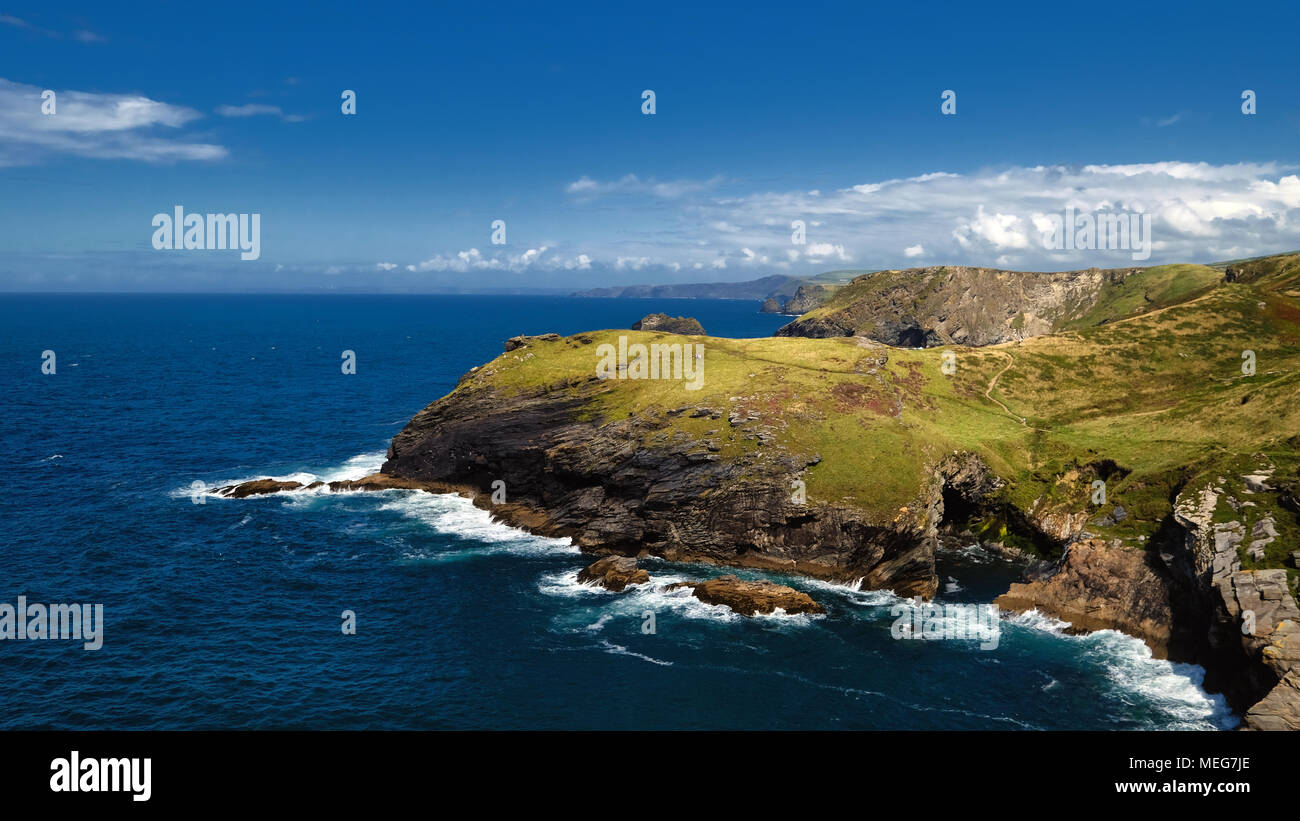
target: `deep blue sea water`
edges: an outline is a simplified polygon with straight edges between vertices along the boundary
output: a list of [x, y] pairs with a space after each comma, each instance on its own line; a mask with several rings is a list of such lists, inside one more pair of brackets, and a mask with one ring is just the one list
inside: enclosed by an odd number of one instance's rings
[[[1110, 632], [1071, 638], [1036, 614], [1005, 619], [996, 651], [969, 641], [899, 641], [890, 637], [897, 597], [793, 578], [777, 579], [809, 592], [830, 610], [825, 617], [743, 618], [683, 595], [640, 589], [618, 595], [578, 586], [572, 576], [587, 562], [566, 540], [541, 539], [498, 525], [461, 498], [413, 493], [286, 494], [238, 501], [191, 495], [193, 482], [213, 486], [259, 476], [333, 479], [360, 476], [377, 468], [390, 439], [421, 407], [448, 392], [462, 372], [495, 356], [512, 334], [625, 327], [652, 309], [696, 316], [714, 336], [766, 336], [783, 322], [749, 302], [456, 296], [0, 296], [0, 369], [5, 487], [0, 496], [0, 601], [103, 603], [104, 647], [92, 652], [71, 641], [0, 641], [1, 728], [297, 728], [490, 728], [1217, 729], [1236, 724], [1221, 700], [1200, 690], [1200, 668], [1152, 660], [1141, 642]], [[1019, 570], [967, 548], [943, 554], [944, 601], [989, 602]], [[706, 577], [710, 570], [650, 561], [658, 581]], [[356, 351], [357, 374], [341, 374], [342, 351]], [[357, 613], [356, 636], [339, 630], [344, 609]], [[44, 350], [56, 352], [57, 374], [40, 372]], [[655, 612], [655, 634], [642, 634], [645, 612]]]

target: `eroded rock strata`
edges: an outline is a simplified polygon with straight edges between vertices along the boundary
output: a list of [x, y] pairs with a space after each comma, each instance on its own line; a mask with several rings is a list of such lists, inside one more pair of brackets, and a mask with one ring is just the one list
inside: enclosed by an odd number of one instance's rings
[[[798, 504], [792, 497], [792, 484], [813, 461], [772, 446], [735, 459], [722, 460], [702, 441], [671, 427], [669, 414], [644, 413], [602, 424], [584, 417], [582, 392], [537, 390], [504, 396], [491, 387], [465, 386], [420, 412], [393, 441], [382, 473], [400, 479], [488, 489], [494, 480], [504, 481], [512, 508], [493, 507], [485, 495], [475, 500], [500, 518], [543, 535], [572, 537], [583, 550], [631, 555], [643, 552], [670, 560], [780, 570], [831, 580], [862, 581], [869, 588], [891, 588], [903, 595], [932, 596], [937, 588], [933, 555], [938, 509], [919, 500], [915, 511], [901, 511], [895, 521], [879, 523], [854, 506], [823, 503]], [[639, 444], [648, 437], [658, 437], [652, 450]], [[601, 382], [592, 378], [589, 390], [598, 391]]]
[[1108, 285], [1116, 285], [1142, 269], [1083, 270], [1063, 272], [1022, 272], [963, 266], [938, 266], [926, 268], [882, 271], [859, 277], [828, 300], [797, 306], [800, 310], [813, 312], [782, 327], [776, 335], [820, 338], [861, 335], [890, 344], [911, 347], [959, 344], [986, 345], [1029, 338], [1055, 331], [1066, 321], [1084, 314]]

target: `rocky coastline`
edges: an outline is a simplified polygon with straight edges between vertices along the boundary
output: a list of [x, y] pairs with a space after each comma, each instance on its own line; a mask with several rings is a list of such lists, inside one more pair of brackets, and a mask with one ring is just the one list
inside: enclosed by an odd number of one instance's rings
[[[793, 574], [930, 599], [939, 591], [934, 557], [941, 538], [969, 539], [1028, 564], [1023, 578], [995, 600], [1004, 611], [1036, 610], [1068, 623], [1070, 632], [1117, 630], [1143, 640], [1156, 657], [1202, 665], [1207, 690], [1222, 693], [1250, 730], [1300, 729], [1300, 619], [1291, 572], [1298, 505], [1295, 418], [1263, 431], [1259, 421], [1293, 413], [1284, 376], [1252, 383], [1184, 373], [1215, 354], [1201, 347], [1207, 325], [1254, 340], [1252, 312], [1300, 318], [1289, 299], [1300, 279], [1300, 258], [1292, 256], [1236, 266], [1210, 294], [1177, 292], [1169, 269], [1070, 272], [1037, 280], [966, 268], [922, 269], [905, 281], [872, 278], [864, 304], [828, 302], [834, 314], [854, 321], [829, 333], [788, 327], [772, 342], [673, 336], [662, 324], [699, 334], [684, 318], [654, 317], [632, 339], [666, 347], [691, 339], [709, 350], [710, 393], [601, 378], [592, 366], [600, 333], [512, 337], [503, 356], [465, 374], [452, 392], [423, 409], [395, 436], [379, 474], [327, 485], [330, 491], [405, 489], [461, 493], [498, 520], [544, 536], [567, 537], [596, 560], [578, 579], [614, 591], [651, 582], [637, 558]], [[726, 575], [687, 583], [698, 598], [746, 613], [819, 611], [817, 602]], [[1142, 337], [1175, 359], [1169, 371], [1189, 380], [1146, 395], [1134, 393], [1145, 374], [1124, 351]], [[1026, 347], [968, 350], [961, 373], [944, 371], [930, 344], [994, 345], [1022, 339]], [[1093, 423], [1117, 412], [1127, 421], [1155, 419], [1136, 448]], [[217, 490], [231, 498], [323, 487], [267, 479]], [[1174, 306], [1135, 314], [1128, 295], [1143, 288]], [[1182, 385], [1204, 393], [1207, 382], [1217, 386], [1189, 411], [1168, 396]], [[1226, 425], [1236, 425], [1235, 452], [1219, 443]], [[1093, 326], [1052, 336], [1061, 327], [1100, 316]], [[1090, 372], [1104, 360], [1113, 369], [1104, 383]], [[1057, 367], [1075, 361], [1077, 387]], [[991, 296], [970, 293], [977, 282], [991, 282]], [[790, 340], [801, 333], [850, 339]], [[1052, 387], [1048, 400], [1034, 399], [1038, 384]], [[1294, 352], [1277, 349], [1273, 368]], [[1170, 433], [1197, 425], [1181, 442]], [[994, 390], [1026, 409], [1019, 415]], [[918, 287], [925, 300], [902, 299]], [[1131, 314], [1131, 327], [1113, 328]]]

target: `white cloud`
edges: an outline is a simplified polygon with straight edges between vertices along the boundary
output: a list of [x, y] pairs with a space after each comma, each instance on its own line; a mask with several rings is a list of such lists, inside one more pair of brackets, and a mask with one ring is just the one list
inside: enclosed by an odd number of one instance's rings
[[[588, 270], [593, 263], [589, 255], [580, 253], [572, 256], [566, 256], [547, 252], [552, 250], [546, 245], [517, 254], [497, 254], [486, 256], [476, 248], [460, 251], [453, 255], [438, 255], [419, 263], [405, 266], [407, 271], [438, 272], [500, 271], [519, 272], [538, 269], [547, 271], [562, 270]], [[650, 264], [647, 257], [627, 263], [637, 262], [637, 268]]]
[[0, 79], [0, 165], [26, 165], [60, 154], [107, 159], [126, 159], [153, 162], [221, 159], [228, 153], [221, 145], [191, 142], [179, 137], [158, 137], [149, 133], [156, 128], [177, 129], [200, 117], [200, 113], [192, 109], [160, 102], [138, 95], [102, 94], [56, 90], [54, 115], [42, 114], [42, 88]]
[[[1016, 167], [962, 173], [934, 172], [902, 178], [845, 182], [842, 188], [728, 191], [721, 182], [678, 183], [672, 192], [632, 174], [609, 183], [583, 177], [568, 186], [574, 223], [584, 225], [581, 237], [516, 255], [485, 256], [474, 249], [420, 263], [428, 269], [574, 270], [601, 269], [638, 273], [638, 281], [654, 281], [655, 271], [726, 271], [733, 279], [779, 272], [810, 273], [851, 262], [862, 267], [904, 267], [918, 260], [1043, 270], [1132, 265], [1132, 250], [1054, 250], [1042, 241], [1069, 207], [1079, 213], [1133, 211], [1151, 214], [1152, 264], [1176, 261], [1209, 261], [1300, 248], [1300, 177], [1294, 168], [1276, 163], [1212, 164], [1170, 161], [1134, 164]], [[791, 221], [807, 223], [807, 245], [791, 245]], [[598, 195], [616, 193], [621, 196], [596, 203]], [[602, 219], [585, 221], [586, 209]]]
[[258, 116], [274, 116], [286, 122], [300, 122], [306, 119], [303, 115], [287, 114], [278, 106], [265, 104], [246, 104], [237, 106], [224, 105], [216, 107], [215, 111], [218, 115], [231, 118], [242, 118]]
[[963, 221], [952, 233], [962, 247], [968, 247], [981, 240], [996, 249], [1013, 248], [1023, 249], [1029, 246], [1030, 240], [1026, 227], [1018, 216], [1011, 214], [986, 214], [982, 204], [977, 207], [975, 218]]
[[[5, 14], [0, 14], [0, 24], [22, 29], [39, 35], [55, 39], [63, 39], [63, 34], [57, 31], [51, 30], [36, 26], [21, 18]], [[70, 36], [74, 40], [85, 43], [107, 42], [106, 38], [88, 29], [82, 28], [73, 31]]]
[[825, 259], [833, 258], [843, 262], [851, 261], [852, 257], [847, 253], [843, 245], [824, 242], [808, 244], [805, 255], [812, 262], [819, 262]]
[[714, 188], [722, 182], [721, 176], [701, 181], [684, 180], [659, 182], [651, 178], [643, 180], [634, 174], [628, 174], [618, 179], [602, 182], [584, 175], [564, 188], [567, 193], [592, 197], [615, 194], [633, 195], [638, 194], [649, 195], [660, 198], [673, 199]]

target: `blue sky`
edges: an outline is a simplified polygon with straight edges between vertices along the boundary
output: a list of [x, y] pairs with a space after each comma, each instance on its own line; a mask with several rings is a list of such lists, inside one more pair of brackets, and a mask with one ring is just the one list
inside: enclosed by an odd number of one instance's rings
[[[1036, 239], [1043, 217], [1073, 206], [1085, 211], [1140, 211], [1153, 216], [1151, 262], [1224, 259], [1300, 247], [1300, 61], [1293, 42], [1300, 13], [1286, 4], [1114, 4], [1112, 12], [1069, 5], [803, 4], [781, 5], [458, 4], [423, 7], [224, 2], [51, 8], [48, 3], [0, 6], [0, 290], [493, 290], [564, 289], [639, 282], [743, 280], [771, 274], [955, 263], [1055, 269], [1132, 264], [1127, 251], [1054, 252]], [[261, 214], [261, 257], [246, 262], [228, 251], [155, 251], [151, 219], [178, 205], [187, 211]], [[55, 90], [60, 107], [51, 118], [39, 114], [41, 90]], [[357, 91], [357, 115], [339, 111], [343, 89]], [[940, 114], [940, 93], [957, 92], [957, 115]], [[507, 244], [491, 245], [491, 222], [505, 220]], [[1257, 114], [1241, 113], [1242, 90], [1256, 91]], [[807, 244], [792, 244], [790, 222], [807, 224]], [[656, 91], [656, 114], [641, 113], [643, 89]]]

